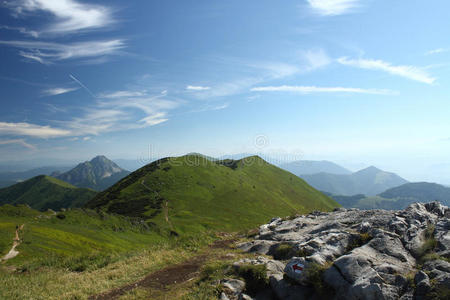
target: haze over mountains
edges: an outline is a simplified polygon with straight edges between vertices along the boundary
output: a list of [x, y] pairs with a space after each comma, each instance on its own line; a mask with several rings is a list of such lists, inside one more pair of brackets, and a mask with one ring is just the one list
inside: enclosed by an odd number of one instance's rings
[[64, 172], [72, 168], [67, 166], [66, 167], [62, 166], [47, 166], [45, 167], [36, 168], [24, 171], [8, 172], [0, 172], [0, 188], [6, 187], [14, 184], [31, 178], [40, 175], [49, 175], [55, 172], [55, 171], [60, 172]]
[[327, 173], [334, 174], [347, 175], [352, 173], [351, 171], [335, 163], [328, 161], [319, 161], [303, 160], [299, 160], [301, 161], [296, 161], [288, 163], [281, 164], [280, 167], [298, 176], [305, 175], [309, 175], [319, 173]]

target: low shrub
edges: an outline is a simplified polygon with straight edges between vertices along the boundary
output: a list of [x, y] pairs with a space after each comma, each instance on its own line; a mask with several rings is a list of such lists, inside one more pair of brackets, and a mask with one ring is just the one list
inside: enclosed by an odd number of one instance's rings
[[265, 289], [268, 287], [269, 281], [267, 277], [267, 270], [265, 265], [241, 265], [238, 271], [239, 276], [245, 280], [246, 284], [246, 292], [252, 295], [257, 293], [257, 292]]
[[306, 273], [307, 282], [314, 287], [315, 291], [324, 299], [332, 299], [335, 293], [334, 289], [325, 283], [323, 279], [323, 275], [326, 270], [331, 267], [332, 263], [320, 264], [316, 263], [312, 263], [308, 265], [305, 271]]
[[283, 243], [279, 245], [278, 246], [274, 251], [273, 255], [274, 259], [279, 260], [286, 260], [292, 257], [294, 253], [293, 245], [285, 243]]

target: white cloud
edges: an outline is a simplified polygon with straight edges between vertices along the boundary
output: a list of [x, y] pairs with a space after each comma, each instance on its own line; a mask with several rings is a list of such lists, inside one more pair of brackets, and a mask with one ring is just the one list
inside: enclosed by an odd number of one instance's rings
[[67, 136], [71, 135], [71, 131], [63, 129], [59, 129], [48, 126], [44, 126], [27, 123], [24, 122], [20, 123], [14, 123], [0, 122], [0, 135], [26, 136], [40, 138], [53, 138], [58, 137]]
[[125, 48], [125, 44], [123, 40], [117, 39], [112, 40], [97, 41], [81, 42], [69, 44], [52, 43], [36, 41], [4, 41], [0, 40], [0, 45], [10, 46], [22, 49], [26, 49], [26, 51], [20, 51], [19, 55], [39, 62], [43, 64], [54, 63], [52, 62], [72, 59], [89, 58], [117, 54], [119, 50]]
[[23, 34], [29, 35], [35, 38], [37, 38], [39, 34], [38, 33], [38, 32], [31, 30], [29, 30], [23, 27], [16, 27], [8, 26], [2, 25], [4, 26], [0, 26], [0, 29], [12, 30], [17, 31]]
[[250, 90], [253, 92], [293, 92], [305, 94], [316, 93], [347, 93], [368, 94], [385, 95], [389, 95], [396, 94], [394, 91], [382, 89], [368, 89], [358, 88], [336, 87], [327, 87], [305, 86], [291, 86], [283, 85], [281, 86], [271, 86], [255, 87]]
[[[108, 132], [144, 128], [162, 123], [168, 121], [168, 112], [178, 107], [180, 103], [174, 100], [165, 99], [165, 96], [160, 94], [152, 96], [143, 92], [142, 97], [128, 97], [134, 92], [130, 91], [118, 91], [109, 93], [103, 95], [114, 95], [117, 97], [99, 98], [92, 106], [84, 108], [84, 114], [67, 121], [62, 121], [58, 122], [62, 127], [67, 128], [76, 136], [87, 135], [97, 135]], [[120, 94], [125, 96], [118, 97]]]
[[306, 62], [305, 67], [305, 71], [312, 71], [326, 66], [330, 64], [332, 61], [323, 49], [317, 49], [313, 50], [309, 50], [302, 53], [303, 58]]
[[72, 0], [18, 0], [20, 1], [6, 2], [7, 6], [13, 9], [18, 16], [24, 15], [28, 13], [44, 12], [52, 15], [56, 18], [56, 22], [40, 30], [39, 34], [45, 33], [48, 34], [65, 34], [89, 30], [103, 28], [114, 23], [111, 9], [104, 6], [87, 4]]
[[71, 92], [80, 89], [78, 88], [49, 88], [51, 89], [47, 89], [41, 92], [47, 96], [52, 96], [59, 95]]
[[442, 48], [436, 48], [438, 49], [434, 49], [429, 51], [424, 54], [426, 55], [430, 55], [444, 53], [450, 51], [450, 49]]
[[0, 140], [0, 145], [6, 145], [17, 144], [29, 149], [34, 150], [36, 150], [36, 148], [35, 146], [28, 143], [23, 139], [14, 139], [10, 140]]
[[166, 113], [160, 112], [162, 113], [158, 113], [151, 115], [150, 115], [142, 119], [142, 120], [140, 121], [149, 126], [153, 126], [164, 122], [168, 121], [168, 119], [164, 117], [166, 117]]
[[359, 68], [364, 69], [384, 71], [390, 74], [399, 76], [413, 80], [428, 84], [432, 84], [436, 79], [430, 75], [422, 69], [414, 66], [402, 65], [396, 66], [389, 63], [381, 60], [361, 59], [349, 59], [346, 57], [342, 57], [337, 60], [340, 64]]
[[209, 90], [211, 89], [210, 87], [202, 86], [198, 86], [188, 85], [186, 88], [186, 90], [201, 91]]
[[145, 91], [114, 91], [116, 92], [104, 93], [100, 94], [99, 97], [100, 98], [108, 98], [113, 99], [118, 98], [141, 97], [146, 95]]
[[360, 5], [360, 0], [307, 0], [307, 1], [313, 10], [320, 15], [326, 16], [330, 16], [339, 15], [351, 12]]

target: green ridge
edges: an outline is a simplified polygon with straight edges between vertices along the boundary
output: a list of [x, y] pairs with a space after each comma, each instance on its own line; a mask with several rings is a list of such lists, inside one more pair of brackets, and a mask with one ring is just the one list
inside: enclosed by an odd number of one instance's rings
[[49, 176], [41, 175], [32, 178], [28, 180], [0, 190], [0, 205], [9, 204], [26, 204], [35, 209], [41, 210], [45, 210], [49, 209], [58, 210], [62, 208], [78, 207], [82, 206], [96, 195], [96, 192], [90, 189], [78, 188], [61, 180]]
[[[235, 160], [214, 161], [199, 155], [187, 155], [182, 157], [161, 159], [134, 172], [107, 190], [99, 194], [86, 205], [90, 208], [96, 208], [115, 213], [145, 218], [148, 224], [163, 232], [171, 230], [179, 234], [210, 229], [229, 231], [250, 228], [261, 224], [276, 216], [284, 216], [316, 210], [328, 211], [340, 205], [338, 203], [313, 188], [300, 178], [268, 163], [256, 156]], [[168, 216], [170, 224], [165, 221], [165, 206], [168, 202]]]

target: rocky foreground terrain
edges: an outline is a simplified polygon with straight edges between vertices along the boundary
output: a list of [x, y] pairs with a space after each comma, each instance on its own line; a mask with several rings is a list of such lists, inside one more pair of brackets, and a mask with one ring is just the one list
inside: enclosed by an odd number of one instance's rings
[[[259, 228], [259, 232], [252, 241], [237, 245], [243, 251], [260, 254], [256, 259], [245, 259], [234, 263], [233, 268], [243, 274], [249, 274], [245, 281], [232, 278], [224, 278], [221, 282], [222, 290], [221, 299], [424, 299], [450, 299], [450, 209], [436, 202], [424, 204], [416, 203], [403, 210], [396, 211], [345, 209], [341, 208], [329, 213], [317, 212], [289, 219], [276, 218]], [[260, 274], [257, 270], [263, 270], [264, 274]]]

